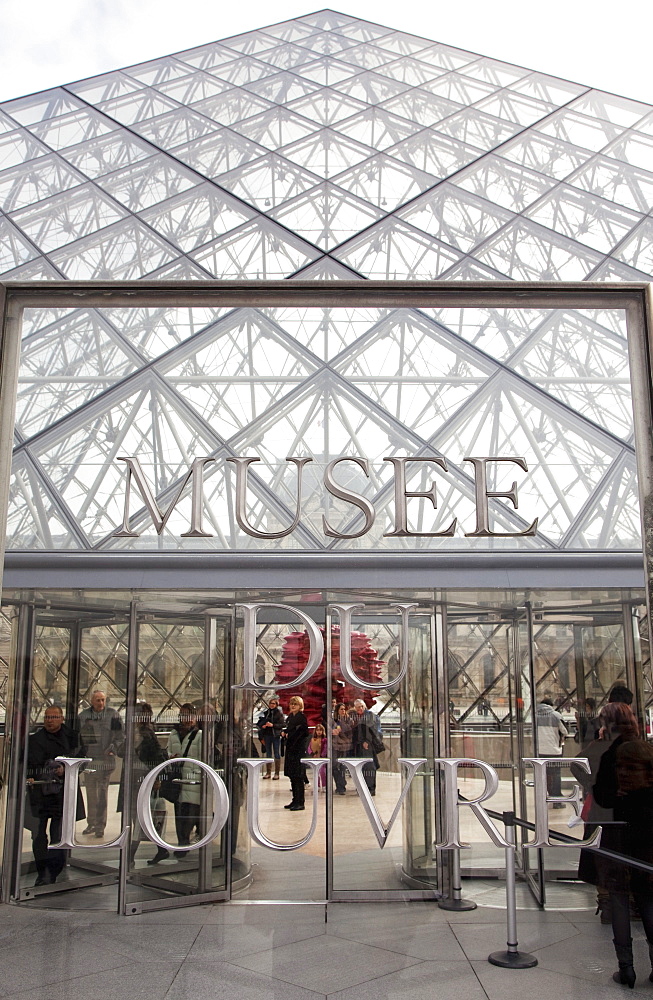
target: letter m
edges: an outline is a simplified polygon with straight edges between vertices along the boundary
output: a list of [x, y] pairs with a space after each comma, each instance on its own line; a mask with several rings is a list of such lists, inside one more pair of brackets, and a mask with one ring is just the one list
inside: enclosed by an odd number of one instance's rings
[[187, 474], [172, 497], [165, 511], [160, 508], [140, 465], [139, 459], [135, 457], [118, 456], [118, 461], [126, 462], [128, 467], [123, 518], [121, 526], [112, 533], [116, 537], [136, 537], [140, 535], [140, 531], [131, 530], [129, 524], [129, 512], [132, 477], [134, 478], [146, 507], [153, 521], [157, 534], [161, 534], [175, 507], [180, 500], [189, 481], [191, 481], [191, 528], [180, 537], [212, 537], [211, 533], [202, 531], [203, 495], [203, 474], [204, 466], [215, 461], [215, 458], [195, 458]]

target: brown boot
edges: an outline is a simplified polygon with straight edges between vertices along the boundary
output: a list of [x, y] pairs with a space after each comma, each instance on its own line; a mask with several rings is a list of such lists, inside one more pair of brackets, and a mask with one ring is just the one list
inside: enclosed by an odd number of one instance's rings
[[263, 776], [263, 780], [270, 779], [271, 777], [272, 768], [272, 764], [268, 763], [267, 765], [266, 763], [266, 772]]
[[274, 775], [272, 780], [279, 780], [281, 759], [275, 759], [274, 764]]

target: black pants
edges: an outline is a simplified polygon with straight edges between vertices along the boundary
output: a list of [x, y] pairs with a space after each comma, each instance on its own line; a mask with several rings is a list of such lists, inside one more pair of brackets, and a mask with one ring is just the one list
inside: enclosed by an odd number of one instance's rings
[[[611, 910], [611, 919], [615, 946], [626, 948], [631, 947], [630, 902], [629, 895], [625, 893], [610, 892]], [[640, 913], [647, 940], [653, 944], [653, 896], [634, 892], [633, 897]]]
[[194, 827], [196, 826], [199, 832], [200, 814], [200, 804], [192, 802], [176, 803], [179, 807], [179, 814], [175, 816], [177, 837], [179, 845], [186, 846], [190, 843], [190, 837]]
[[[38, 818], [38, 827], [32, 835], [33, 843], [33, 851], [38, 874], [43, 876], [47, 870], [55, 877], [59, 875], [65, 866], [66, 854], [65, 849], [55, 850], [50, 850], [48, 844], [58, 842], [61, 837], [62, 818], [58, 816], [43, 816]], [[47, 827], [50, 823], [49, 840]]]
[[298, 776], [290, 778], [292, 794], [292, 800], [293, 804], [303, 806], [305, 803], [305, 792], [304, 775], [303, 772]]
[[346, 779], [347, 771], [344, 765], [342, 765], [339, 761], [335, 761], [333, 767], [333, 776], [337, 792], [344, 792], [346, 789]]

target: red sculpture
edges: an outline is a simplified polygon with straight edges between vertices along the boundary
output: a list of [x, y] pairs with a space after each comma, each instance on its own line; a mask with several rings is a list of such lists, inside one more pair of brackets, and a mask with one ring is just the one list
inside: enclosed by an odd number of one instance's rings
[[[331, 692], [327, 698], [326, 657], [323, 658], [319, 668], [304, 685], [287, 689], [281, 692], [282, 708], [287, 713], [289, 700], [294, 695], [300, 695], [304, 701], [304, 712], [310, 727], [322, 721], [325, 702], [330, 715], [331, 701], [334, 697], [338, 703], [345, 703], [348, 707], [356, 698], [362, 698], [369, 709], [375, 702], [376, 691], [362, 690], [345, 682], [340, 672], [339, 645], [340, 636], [338, 627], [333, 626], [331, 639], [332, 675]], [[309, 638], [307, 632], [292, 632], [284, 640], [281, 661], [274, 680], [279, 684], [288, 682], [299, 675], [308, 662], [309, 648]], [[353, 672], [365, 682], [382, 681], [381, 668], [383, 661], [378, 659], [377, 652], [371, 645], [366, 633], [351, 631], [351, 657]], [[326, 631], [322, 628], [323, 637]]]

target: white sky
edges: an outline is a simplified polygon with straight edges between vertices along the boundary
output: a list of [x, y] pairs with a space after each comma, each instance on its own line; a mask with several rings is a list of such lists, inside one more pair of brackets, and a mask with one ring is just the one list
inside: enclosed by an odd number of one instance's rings
[[[644, 101], [653, 104], [653, 77], [651, 51], [653, 39], [653, 0], [609, 0], [539, 0], [450, 0], [439, 5], [418, 0], [404, 0], [399, 4], [383, 0], [344, 0], [336, 9], [357, 16]], [[275, 5], [258, 0], [222, 4], [201, 0], [0, 0], [0, 100], [5, 100], [255, 28], [268, 23], [308, 13], [313, 9], [307, 1], [283, 0]]]

